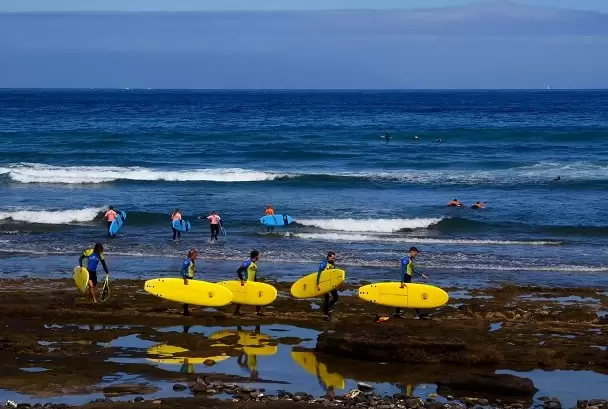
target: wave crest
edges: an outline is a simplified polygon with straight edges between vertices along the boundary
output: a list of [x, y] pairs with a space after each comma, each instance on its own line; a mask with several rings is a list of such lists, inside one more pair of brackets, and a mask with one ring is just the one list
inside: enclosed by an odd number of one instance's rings
[[432, 226], [440, 222], [443, 218], [424, 218], [402, 219], [355, 219], [350, 218], [346, 219], [299, 219], [295, 222], [300, 225], [320, 228], [324, 230], [344, 231], [353, 232], [365, 232], [390, 233], [403, 230], [422, 229]]
[[10, 220], [19, 222], [43, 224], [66, 224], [78, 222], [85, 222], [94, 220], [106, 207], [101, 207], [97, 208], [91, 208], [60, 210], [26, 210], [0, 211], [0, 220]]

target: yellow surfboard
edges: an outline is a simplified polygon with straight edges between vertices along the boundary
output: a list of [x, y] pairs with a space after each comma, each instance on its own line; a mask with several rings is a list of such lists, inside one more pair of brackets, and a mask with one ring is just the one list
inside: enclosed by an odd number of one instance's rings
[[76, 266], [73, 271], [73, 278], [77, 288], [83, 293], [85, 293], [87, 289], [89, 280], [89, 274], [88, 270], [84, 267]]
[[245, 305], [260, 306], [268, 305], [275, 301], [278, 295], [276, 288], [269, 284], [251, 281], [245, 281], [242, 286], [240, 280], [232, 280], [219, 282], [217, 284], [227, 288], [232, 292], [233, 296], [232, 303]]
[[440, 288], [426, 284], [410, 283], [406, 283], [404, 288], [400, 288], [401, 282], [383, 282], [363, 286], [359, 288], [359, 297], [364, 300], [381, 305], [392, 307], [413, 308], [436, 308], [446, 304], [449, 299], [447, 292]]
[[340, 389], [345, 389], [345, 380], [343, 376], [337, 373], [330, 373], [325, 364], [319, 361], [314, 353], [310, 352], [291, 351], [291, 356], [294, 361], [310, 374], [319, 378], [325, 386]]
[[319, 289], [318, 291], [316, 282], [317, 278], [317, 272], [314, 272], [307, 275], [294, 282], [291, 288], [291, 294], [296, 298], [302, 299], [318, 297], [338, 288], [345, 280], [345, 271], [338, 269], [334, 269], [332, 270], [327, 270], [322, 272], [319, 284], [320, 291]]
[[237, 337], [236, 342], [227, 343], [224, 341], [217, 345], [220, 346], [234, 346], [238, 345], [237, 350], [242, 350], [245, 354], [250, 355], [268, 356], [276, 354], [278, 351], [278, 345], [269, 343], [275, 342], [269, 335], [246, 331], [220, 331], [210, 335], [209, 339], [214, 340], [221, 340], [228, 337]]
[[182, 278], [159, 278], [146, 281], [144, 287], [145, 291], [151, 294], [164, 299], [175, 302], [208, 307], [218, 307], [228, 305], [232, 300], [232, 294], [230, 290], [222, 286], [216, 284], [198, 280], [188, 280], [188, 285], [185, 285]]

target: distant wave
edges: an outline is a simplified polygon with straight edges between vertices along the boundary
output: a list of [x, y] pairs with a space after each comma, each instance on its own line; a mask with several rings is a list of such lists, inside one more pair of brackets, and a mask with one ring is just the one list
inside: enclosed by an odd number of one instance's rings
[[9, 221], [29, 223], [48, 224], [67, 224], [71, 223], [92, 221], [107, 207], [100, 207], [98, 208], [90, 208], [63, 210], [26, 210], [0, 211], [0, 221]]
[[541, 162], [535, 164], [505, 169], [473, 169], [469, 170], [449, 169], [422, 170], [404, 169], [390, 171], [382, 170], [371, 170], [356, 172], [330, 172], [326, 173], [273, 170], [258, 170], [238, 168], [207, 168], [171, 170], [141, 167], [75, 166], [57, 166], [38, 163], [19, 163], [0, 167], [0, 175], [13, 182], [26, 183], [88, 184], [108, 183], [119, 181], [162, 181], [185, 182], [254, 182], [277, 181], [300, 183], [318, 182], [349, 183], [356, 181], [375, 183], [384, 182], [407, 184], [459, 185], [486, 184], [499, 185], [546, 184], [561, 175], [560, 187], [585, 183], [608, 183], [608, 165], [580, 162], [565, 163], [553, 162]]
[[121, 180], [144, 181], [184, 181], [245, 182], [272, 180], [283, 176], [285, 174], [243, 169], [239, 168], [195, 169], [175, 171], [138, 167], [73, 166], [65, 167], [34, 163], [22, 163], [0, 168], [0, 174], [6, 174], [13, 181], [24, 183], [88, 184], [106, 183]]
[[293, 233], [292, 237], [311, 240], [334, 241], [357, 242], [386, 242], [403, 243], [446, 244], [479, 245], [507, 245], [536, 246], [559, 245], [563, 243], [557, 241], [541, 240], [504, 240], [482, 239], [469, 239], [465, 238], [443, 239], [412, 237], [399, 237], [384, 235], [341, 234], [339, 233]]
[[389, 233], [404, 230], [420, 229], [427, 228], [440, 222], [443, 218], [424, 218], [402, 219], [355, 219], [349, 218], [347, 219], [299, 219], [295, 222], [300, 225], [320, 228], [326, 230], [357, 232], [366, 232]]

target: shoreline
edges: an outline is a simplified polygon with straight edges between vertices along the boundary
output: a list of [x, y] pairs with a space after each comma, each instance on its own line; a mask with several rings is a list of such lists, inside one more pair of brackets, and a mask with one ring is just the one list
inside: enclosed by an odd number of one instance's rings
[[[233, 306], [214, 309], [192, 308], [190, 317], [181, 316], [181, 306], [144, 293], [142, 280], [112, 280], [111, 299], [105, 303], [91, 306], [76, 290], [71, 279], [3, 279], [0, 294], [0, 358], [6, 363], [0, 374], [0, 393], [14, 391], [22, 396], [65, 397], [64, 402], [70, 402], [70, 394], [81, 392], [92, 394], [109, 374], [126, 373], [160, 386], [149, 393], [161, 393], [164, 406], [190, 407], [186, 401], [164, 402], [172, 397], [172, 384], [193, 384], [199, 376], [220, 386], [227, 383], [250, 384], [258, 391], [262, 383], [267, 395], [277, 395], [279, 389], [312, 394], [317, 400], [323, 391], [317, 384], [341, 379], [345, 387], [335, 395], [346, 394], [359, 380], [377, 385], [383, 400], [374, 404], [410, 407], [392, 396], [399, 393], [392, 384], [439, 385], [437, 399], [422, 396], [425, 408], [450, 393], [456, 406], [459, 399], [480, 396], [484, 399], [505, 399], [501, 392], [488, 394], [489, 386], [471, 378], [468, 386], [478, 384], [469, 392], [464, 392], [461, 385], [446, 392], [441, 384], [474, 375], [495, 378], [505, 370], [517, 378], [530, 371], [591, 371], [608, 382], [608, 317], [608, 294], [603, 290], [584, 288], [521, 287], [513, 285], [484, 289], [446, 288], [455, 298], [435, 312], [430, 320], [415, 320], [412, 312], [406, 311], [407, 318], [374, 323], [374, 315], [391, 313], [391, 309], [364, 302], [351, 293], [358, 285], [345, 284], [332, 321], [324, 322], [318, 309], [321, 299], [295, 300], [288, 296], [290, 283], [273, 283], [279, 289], [279, 298], [270, 306], [264, 308], [265, 316], [256, 318], [253, 307], [243, 307], [244, 317], [233, 317]], [[291, 377], [298, 367], [293, 351], [323, 366], [316, 380]], [[280, 405], [275, 402], [230, 403], [231, 395], [218, 391], [209, 395], [229, 400], [220, 405]], [[150, 348], [165, 344], [173, 348], [159, 357], [150, 356]], [[188, 361], [192, 364], [193, 372], [179, 372]], [[235, 361], [249, 358], [250, 362], [241, 367]], [[118, 407], [124, 404], [106, 402], [104, 407]], [[603, 396], [584, 396], [584, 390], [578, 399], [600, 398]], [[527, 393], [524, 407], [535, 396]], [[253, 358], [258, 362], [255, 371], [250, 367]], [[336, 404], [323, 401], [319, 405]]]

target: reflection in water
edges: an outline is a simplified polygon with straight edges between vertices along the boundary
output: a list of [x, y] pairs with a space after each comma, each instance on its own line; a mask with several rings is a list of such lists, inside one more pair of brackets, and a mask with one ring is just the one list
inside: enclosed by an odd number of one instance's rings
[[237, 359], [238, 366], [249, 372], [250, 378], [255, 380], [259, 379], [259, 374], [257, 366], [257, 356], [270, 356], [275, 355], [278, 351], [278, 346], [271, 336], [261, 333], [261, 329], [260, 325], [256, 325], [254, 331], [245, 331], [239, 326], [236, 331], [221, 331], [214, 333], [208, 337], [212, 340], [217, 340], [222, 341], [212, 346], [223, 347], [231, 347], [241, 352]]
[[210, 366], [230, 358], [230, 357], [224, 354], [220, 355], [199, 357], [183, 356], [175, 356], [189, 352], [191, 352], [187, 349], [167, 344], [158, 344], [147, 349], [147, 354], [155, 358], [147, 358], [147, 360], [158, 364], [173, 365], [181, 365], [180, 372], [187, 373], [195, 373], [195, 365], [201, 365]]
[[345, 380], [343, 376], [337, 373], [330, 373], [325, 363], [319, 361], [316, 355], [312, 352], [292, 351], [291, 354], [292, 359], [307, 372], [317, 378], [321, 387], [326, 392], [328, 397], [332, 399], [335, 397], [335, 389], [345, 389]]

